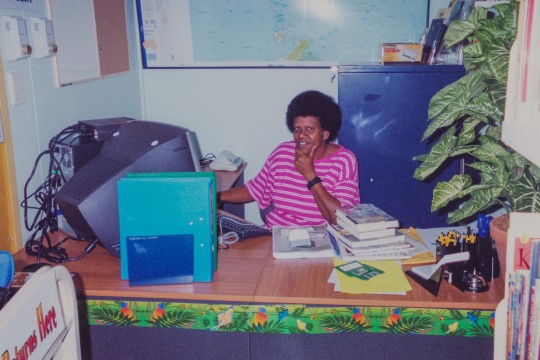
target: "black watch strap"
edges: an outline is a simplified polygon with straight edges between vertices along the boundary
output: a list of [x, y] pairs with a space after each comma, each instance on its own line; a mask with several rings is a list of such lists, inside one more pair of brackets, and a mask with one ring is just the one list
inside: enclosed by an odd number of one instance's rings
[[320, 177], [317, 176], [315, 177], [307, 183], [307, 189], [310, 190], [312, 189], [312, 187], [319, 183], [323, 182], [322, 181]]

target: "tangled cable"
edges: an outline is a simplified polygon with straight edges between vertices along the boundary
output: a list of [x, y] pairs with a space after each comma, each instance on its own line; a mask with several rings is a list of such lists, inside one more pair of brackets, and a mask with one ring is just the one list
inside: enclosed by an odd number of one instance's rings
[[[71, 137], [68, 144], [79, 140], [78, 125], [73, 125], [64, 129], [49, 141], [48, 149], [39, 154], [29, 177], [24, 186], [24, 197], [20, 204], [24, 211], [24, 223], [27, 230], [32, 232], [25, 245], [25, 250], [28, 255], [36, 256], [39, 264], [41, 257], [53, 263], [77, 260], [85, 256], [96, 246], [98, 239], [92, 239], [82, 254], [75, 257], [69, 257], [65, 249], [60, 246], [69, 239], [81, 241], [87, 241], [87, 239], [80, 239], [67, 236], [54, 245], [49, 234], [58, 231], [58, 208], [54, 197], [66, 180], [62, 170], [61, 164], [67, 154], [59, 152], [58, 145], [63, 144]], [[44, 181], [37, 186], [35, 190], [29, 193], [29, 188], [40, 163], [43, 159], [48, 159], [47, 173], [44, 177]], [[30, 217], [29, 211], [35, 211], [35, 215]]]

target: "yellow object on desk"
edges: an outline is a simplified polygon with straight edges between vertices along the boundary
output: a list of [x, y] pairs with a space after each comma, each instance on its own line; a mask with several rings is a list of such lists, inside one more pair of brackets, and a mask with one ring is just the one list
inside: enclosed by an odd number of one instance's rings
[[[361, 261], [362, 264], [368, 265], [384, 272], [368, 280], [362, 280], [356, 277], [349, 276], [339, 271], [333, 270], [337, 276], [336, 280], [339, 284], [339, 291], [350, 294], [399, 293], [405, 292], [412, 289], [402, 270], [401, 261], [391, 260], [383, 261]], [[334, 268], [347, 263], [336, 258], [335, 257], [333, 262]]]
[[[411, 243], [415, 248], [412, 258], [402, 260], [402, 265], [413, 265], [435, 263], [436, 261], [436, 257], [433, 251], [428, 247], [423, 239], [415, 228], [409, 227], [411, 228], [398, 230], [404, 234], [411, 239], [406, 239], [406, 241]], [[412, 239], [412, 241], [409, 240]]]

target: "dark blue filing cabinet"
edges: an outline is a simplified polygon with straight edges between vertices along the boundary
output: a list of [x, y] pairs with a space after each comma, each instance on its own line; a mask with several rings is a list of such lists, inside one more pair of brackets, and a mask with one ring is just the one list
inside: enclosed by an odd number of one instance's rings
[[429, 152], [429, 141], [420, 142], [428, 123], [428, 104], [434, 94], [445, 86], [457, 80], [465, 74], [464, 66], [456, 65], [429, 66], [425, 65], [395, 65], [389, 66], [370, 65], [340, 66], [338, 74], [338, 101], [343, 112], [343, 123], [338, 140], [340, 144], [353, 151], [358, 159], [360, 171], [360, 193], [362, 203], [373, 203], [400, 220], [403, 227], [412, 226], [418, 228], [449, 226], [446, 222], [447, 213], [431, 213], [432, 191], [439, 180], [449, 180], [453, 175], [461, 172], [461, 165], [458, 161], [448, 164], [444, 170], [428, 181], [422, 182], [413, 178], [414, 171], [419, 163], [412, 157]]

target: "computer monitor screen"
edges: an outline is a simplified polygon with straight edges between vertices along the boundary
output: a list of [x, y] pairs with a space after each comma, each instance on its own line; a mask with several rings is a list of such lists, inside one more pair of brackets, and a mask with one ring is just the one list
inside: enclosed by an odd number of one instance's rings
[[196, 171], [187, 134], [189, 130], [185, 128], [169, 124], [148, 121], [134, 120], [121, 125], [103, 145], [101, 152], [75, 173], [58, 192], [55, 199], [60, 210], [78, 238], [92, 240], [98, 239], [100, 244], [104, 246], [114, 256], [120, 257], [117, 187], [117, 182], [128, 173], [155, 172], [191, 172]]
[[198, 141], [197, 136], [195, 132], [190, 130], [187, 134], [191, 152], [195, 168], [197, 172], [201, 171], [201, 164], [202, 154]]

